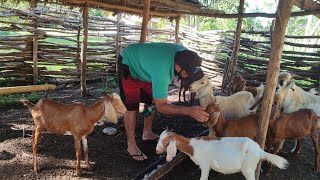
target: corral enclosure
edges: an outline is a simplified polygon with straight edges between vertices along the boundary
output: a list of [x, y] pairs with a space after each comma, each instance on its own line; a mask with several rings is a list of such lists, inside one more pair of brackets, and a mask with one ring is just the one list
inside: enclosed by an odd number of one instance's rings
[[[1, 37], [0, 64], [0, 86], [28, 85], [33, 83], [33, 37], [38, 39], [37, 49], [38, 69], [38, 83], [52, 82], [56, 84], [80, 81], [80, 57], [82, 37], [82, 15], [77, 8], [72, 8], [63, 5], [39, 4], [36, 9], [16, 9], [12, 7], [0, 6], [1, 12], [0, 31]], [[139, 16], [130, 16], [125, 14], [119, 14], [115, 16], [99, 17], [89, 12], [89, 29], [87, 56], [87, 80], [95, 80], [103, 76], [116, 77], [116, 57], [123, 47], [139, 41], [141, 25]], [[231, 57], [233, 48], [235, 31], [227, 31], [215, 30], [203, 32], [184, 26], [180, 25], [179, 37], [180, 43], [189, 48], [198, 52], [204, 60], [203, 66], [204, 70], [220, 87], [224, 76], [226, 82], [230, 82], [230, 67], [232, 63]], [[303, 80], [296, 83], [306, 89], [319, 86], [320, 69], [319, 36], [286, 36], [281, 65], [281, 70], [290, 72], [301, 76]], [[247, 79], [249, 84], [256, 85], [265, 81], [266, 73], [270, 52], [270, 32], [252, 31], [242, 31], [238, 61], [237, 73], [241, 74]], [[148, 29], [148, 42], [175, 42], [174, 23], [169, 23], [160, 29], [152, 26], [152, 19]], [[137, 20], [132, 21], [132, 17]]]
[[[91, 103], [100, 96], [101, 92], [82, 99], [79, 92], [80, 87], [75, 84], [81, 81], [81, 53], [83, 38], [83, 15], [78, 6], [66, 6], [65, 4], [49, 2], [39, 2], [36, 8], [20, 8], [0, 5], [0, 87], [49, 83], [58, 84], [72, 84], [66, 90], [57, 91], [56, 95], [60, 101], [68, 103], [80, 101]], [[89, 8], [88, 39], [86, 70], [86, 80], [100, 82], [102, 78], [113, 81], [116, 77], [116, 58], [121, 49], [132, 43], [139, 42], [140, 34], [142, 28], [140, 16], [131, 15], [116, 12], [111, 16], [112, 12], [104, 11], [104, 16], [96, 16], [95, 8]], [[217, 87], [225, 89], [231, 78], [232, 55], [235, 44], [235, 30], [222, 30], [200, 31], [180, 24], [178, 34], [179, 42], [190, 49], [198, 52], [203, 59], [203, 70], [210, 77]], [[319, 42], [320, 36], [295, 36], [286, 36], [284, 49], [281, 64], [281, 71], [287, 71], [301, 76], [301, 80], [296, 80], [297, 84], [305, 89], [319, 88], [320, 70], [320, 47]], [[242, 30], [238, 60], [237, 73], [242, 75], [246, 78], [249, 85], [257, 85], [265, 82], [270, 54], [271, 32], [267, 31], [257, 31], [253, 29], [249, 31]], [[101, 127], [97, 127], [90, 140], [93, 144], [91, 159], [97, 162], [97, 170], [90, 174], [86, 174], [85, 178], [103, 179], [109, 177], [115, 177], [121, 179], [131, 178], [146, 167], [146, 164], [140, 166], [131, 162], [125, 167], [131, 170], [119, 171], [115, 168], [123, 168], [121, 163], [127, 162], [118, 157], [118, 152], [106, 152], [107, 155], [101, 156], [109, 148], [101, 131]], [[31, 150], [30, 143], [30, 138], [20, 138], [20, 133], [7, 130], [17, 121], [22, 126], [28, 126], [26, 132], [31, 134], [32, 122], [26, 118], [28, 113], [25, 108], [17, 107], [3, 109], [5, 119], [3, 127], [0, 122], [0, 130], [11, 135], [3, 138], [7, 146], [21, 145], [22, 153], [23, 159], [31, 162], [29, 155]], [[44, 146], [51, 146], [51, 139], [62, 153], [44, 149], [44, 156], [57, 158], [51, 161], [59, 163], [58, 173], [50, 168], [50, 163], [45, 165], [47, 174], [39, 176], [45, 178], [70, 178], [72, 169], [63, 167], [73, 167], [73, 151], [69, 151], [73, 146], [68, 138], [62, 140], [63, 144], [55, 143], [60, 141], [59, 137], [46, 135], [50, 140], [44, 140]], [[319, 175], [311, 173], [311, 166], [313, 158], [313, 152], [308, 141], [307, 155], [292, 163], [294, 167], [288, 170], [289, 175], [284, 172], [275, 172], [270, 179], [295, 177], [299, 179], [306, 177], [310, 179], [317, 179]], [[147, 42], [176, 42], [175, 25], [174, 21], [158, 25], [158, 18], [152, 18], [148, 24]], [[159, 134], [165, 124], [184, 134], [188, 132], [204, 130], [191, 120], [187, 128], [182, 126], [179, 121], [184, 118], [176, 119], [159, 115], [155, 130]], [[125, 149], [126, 144], [125, 133], [121, 132], [113, 139], [107, 138], [111, 150]], [[158, 157], [152, 148], [146, 148], [148, 153], [151, 161], [156, 161]], [[87, 86], [92, 92], [104, 84], [94, 83]], [[23, 165], [22, 173], [28, 171], [31, 164], [27, 163]], [[192, 175], [197, 174], [191, 179], [197, 179], [200, 172], [191, 168]], [[163, 179], [174, 179], [175, 175], [170, 174]], [[180, 166], [180, 173], [185, 171], [188, 167]], [[300, 175], [300, 165], [304, 166], [302, 175]], [[20, 176], [9, 171], [15, 178]], [[238, 178], [238, 175], [229, 177], [231, 179]], [[190, 174], [185, 173], [185, 177], [189, 178]], [[30, 178], [31, 173], [27, 174], [26, 178]], [[167, 119], [173, 119], [169, 123]], [[104, 163], [111, 159], [110, 163]], [[30, 6], [27, 2], [25, 7]], [[65, 160], [59, 162], [60, 158]], [[14, 142], [10, 141], [11, 137]]]

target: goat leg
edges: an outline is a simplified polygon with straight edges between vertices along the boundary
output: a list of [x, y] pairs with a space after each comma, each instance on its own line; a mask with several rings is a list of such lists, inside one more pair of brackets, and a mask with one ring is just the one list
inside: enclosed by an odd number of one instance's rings
[[184, 102], [188, 102], [186, 100], [186, 91], [188, 90], [184, 89], [183, 94], [183, 95]]
[[[296, 151], [297, 147], [297, 143], [298, 143], [296, 139], [295, 143], [295, 147], [290, 151], [293, 153]], [[298, 150], [298, 154], [299, 152], [301, 150]]]
[[76, 154], [76, 174], [77, 176], [81, 176], [82, 174], [81, 165], [80, 167], [81, 152], [80, 148], [81, 144], [81, 139], [75, 136], [74, 137], [75, 144]]
[[42, 132], [42, 128], [40, 126], [36, 126], [35, 130], [33, 134], [33, 164], [34, 172], [37, 173], [40, 171], [39, 163], [37, 157], [37, 146]]
[[85, 136], [82, 137], [82, 141], [84, 152], [84, 156], [87, 167], [88, 170], [92, 171], [93, 167], [92, 169], [92, 166], [89, 161], [88, 156], [88, 150], [87, 137]]
[[192, 105], [195, 98], [196, 93], [192, 92], [191, 95], [191, 105]]
[[314, 168], [315, 172], [320, 172], [320, 168], [319, 163], [320, 159], [319, 154], [318, 139], [318, 135], [317, 130], [318, 129], [314, 130], [314, 133], [313, 131], [311, 137], [314, 145], [315, 151], [315, 166]]
[[181, 104], [181, 96], [182, 86], [180, 84], [179, 93], [179, 101]]
[[210, 167], [206, 165], [200, 165], [201, 172], [201, 176], [200, 180], [208, 180], [209, 173], [210, 171]]
[[301, 147], [302, 144], [304, 139], [302, 138], [298, 139], [296, 141], [296, 146], [293, 153], [293, 158], [296, 158], [298, 155], [300, 151]]
[[[274, 145], [273, 147], [272, 154], [278, 154], [279, 150], [279, 148], [281, 144], [283, 141], [283, 139], [276, 139], [276, 137], [273, 141], [273, 145]], [[269, 161], [268, 164], [269, 166], [267, 172], [268, 174], [271, 173], [272, 169], [272, 165]]]

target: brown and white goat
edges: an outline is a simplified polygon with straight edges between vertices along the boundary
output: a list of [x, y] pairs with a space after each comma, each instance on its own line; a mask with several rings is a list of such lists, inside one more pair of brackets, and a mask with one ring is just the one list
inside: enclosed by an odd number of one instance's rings
[[244, 175], [247, 180], [254, 180], [256, 176], [254, 176], [257, 165], [260, 160], [267, 160], [281, 169], [285, 169], [288, 163], [285, 159], [279, 156], [268, 153], [262, 150], [258, 144], [252, 140], [246, 137], [227, 137], [219, 138], [213, 137], [187, 138], [175, 133], [166, 130], [161, 133], [156, 149], [157, 155], [167, 151], [167, 161], [171, 161], [176, 155], [178, 149], [189, 156], [192, 161], [200, 167], [201, 171], [201, 180], [207, 180], [211, 169], [224, 174], [228, 174], [240, 172]]
[[[294, 156], [296, 156], [300, 150], [303, 139], [309, 134], [314, 144], [315, 152], [315, 163], [314, 167], [316, 172], [320, 172], [319, 159], [318, 134], [318, 118], [314, 111], [310, 109], [303, 109], [296, 111], [292, 113], [280, 113], [280, 107], [276, 107], [278, 108], [277, 114], [273, 116], [270, 120], [268, 129], [266, 146], [269, 153], [273, 147], [272, 153], [276, 155], [279, 151], [281, 143], [284, 139], [294, 139], [298, 140], [297, 142], [297, 146], [294, 152]], [[276, 106], [280, 106], [278, 102]]]
[[[208, 121], [204, 122], [203, 125], [204, 126], [209, 128], [210, 132], [214, 131], [216, 136], [221, 137], [248, 137], [254, 140], [256, 138], [256, 134], [258, 126], [258, 121], [259, 117], [256, 113], [234, 120], [231, 119], [225, 120], [224, 116], [221, 109], [217, 103], [213, 102], [206, 107], [206, 112], [210, 113], [209, 114], [209, 118]], [[210, 133], [211, 136], [214, 133]]]
[[114, 123], [118, 123], [118, 118], [124, 116], [126, 109], [119, 95], [115, 93], [105, 96], [95, 103], [89, 106], [78, 103], [72, 104], [64, 104], [45, 98], [40, 99], [36, 104], [34, 104], [25, 99], [19, 100], [30, 109], [35, 124], [35, 128], [33, 134], [33, 164], [34, 172], [39, 172], [40, 169], [37, 157], [37, 145], [43, 129], [45, 129], [55, 134], [66, 135], [73, 135], [75, 143], [76, 155], [77, 162], [76, 163], [76, 172], [77, 176], [81, 176], [82, 172], [80, 165], [81, 151], [80, 149], [81, 145], [81, 139], [83, 144], [85, 161], [88, 169], [92, 171], [92, 167], [88, 159], [88, 154], [87, 135], [93, 131], [95, 123], [102, 119], [104, 117], [106, 117], [108, 122]]
[[247, 91], [252, 93], [254, 98], [256, 103], [263, 95], [264, 89], [264, 85], [262, 84], [258, 87], [250, 86], [246, 86], [246, 81], [241, 75], [237, 75], [233, 77], [230, 83], [229, 88], [231, 88], [232, 95], [233, 94], [242, 91]]

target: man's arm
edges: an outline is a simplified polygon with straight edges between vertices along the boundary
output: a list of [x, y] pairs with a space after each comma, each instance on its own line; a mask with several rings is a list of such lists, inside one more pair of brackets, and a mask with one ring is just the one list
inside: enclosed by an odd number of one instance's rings
[[168, 103], [166, 98], [161, 98], [163, 99], [154, 99], [155, 105], [157, 109], [158, 112], [169, 115], [186, 115], [191, 117], [195, 119], [200, 122], [203, 122], [208, 120], [209, 114], [203, 110], [205, 109], [199, 106], [186, 107], [182, 106], [178, 106]]

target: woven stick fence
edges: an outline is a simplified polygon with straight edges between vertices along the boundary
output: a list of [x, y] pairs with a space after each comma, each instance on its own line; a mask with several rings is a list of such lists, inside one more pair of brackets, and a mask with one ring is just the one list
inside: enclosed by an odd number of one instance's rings
[[[38, 37], [38, 61], [39, 81], [52, 81], [58, 83], [80, 82], [80, 57], [82, 34], [82, 18], [78, 8], [71, 9], [62, 5], [38, 4], [37, 9], [20, 10], [0, 5], [0, 86], [24, 85], [32, 83], [33, 74], [32, 39]], [[116, 57], [121, 49], [132, 43], [139, 42], [140, 38], [141, 24], [129, 21], [125, 14], [113, 18], [97, 17], [90, 11], [89, 16], [89, 33], [87, 57], [87, 80], [99, 79], [103, 76], [116, 76]], [[230, 80], [234, 31], [214, 31], [200, 32], [180, 24], [179, 38], [181, 43], [190, 49], [198, 52], [203, 59], [203, 70], [217, 86], [225, 86]], [[282, 60], [281, 69], [302, 76], [302, 81], [296, 82], [304, 88], [319, 87], [320, 69], [320, 53], [319, 36], [287, 36]], [[241, 43], [238, 60], [237, 73], [243, 75], [247, 80], [248, 84], [255, 85], [265, 81], [267, 65], [270, 52], [270, 32], [242, 32]], [[158, 28], [152, 27], [153, 23], [149, 23], [147, 42], [175, 42], [174, 26]]]

